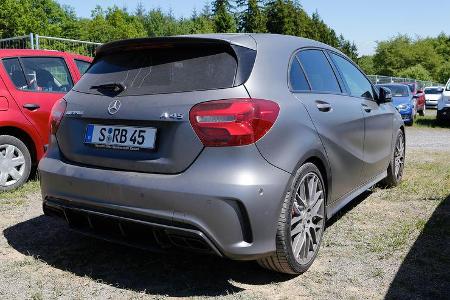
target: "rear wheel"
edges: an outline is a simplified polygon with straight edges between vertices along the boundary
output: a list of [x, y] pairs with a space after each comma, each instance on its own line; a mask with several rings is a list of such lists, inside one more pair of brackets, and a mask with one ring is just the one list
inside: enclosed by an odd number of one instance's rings
[[31, 171], [31, 158], [29, 150], [22, 141], [12, 136], [4, 135], [0, 135], [0, 191], [8, 191], [19, 187], [25, 183], [29, 176]]
[[258, 260], [258, 262], [262, 267], [279, 272], [291, 274], [300, 274], [306, 271], [311, 265], [315, 259], [319, 250], [325, 226], [325, 205], [326, 193], [325, 188], [321, 174], [317, 167], [311, 163], [306, 163], [297, 171], [290, 188], [286, 195], [278, 223], [278, 227], [276, 237], [276, 252], [271, 256]]
[[384, 186], [388, 187], [392, 187], [396, 186], [401, 182], [403, 174], [405, 159], [405, 139], [402, 130], [398, 130], [397, 137], [393, 152], [392, 158], [387, 170], [387, 177], [381, 182]]

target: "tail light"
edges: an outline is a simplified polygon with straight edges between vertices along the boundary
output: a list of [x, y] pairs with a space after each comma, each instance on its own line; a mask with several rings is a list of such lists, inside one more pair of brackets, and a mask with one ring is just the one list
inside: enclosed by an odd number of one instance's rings
[[58, 128], [66, 110], [67, 104], [67, 103], [63, 98], [55, 103], [51, 111], [49, 122], [50, 130], [51, 134], [56, 134]]
[[275, 122], [278, 116], [279, 110], [278, 104], [272, 101], [259, 99], [227, 99], [200, 103], [194, 106], [190, 112], [190, 122], [197, 135], [205, 146], [213, 147], [236, 146], [248, 145], [256, 142], [268, 132]]

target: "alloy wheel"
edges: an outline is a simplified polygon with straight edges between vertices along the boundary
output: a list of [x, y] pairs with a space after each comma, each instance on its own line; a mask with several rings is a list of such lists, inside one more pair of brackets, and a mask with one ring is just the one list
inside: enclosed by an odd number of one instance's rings
[[26, 167], [25, 157], [20, 149], [13, 145], [5, 144], [0, 146], [0, 186], [6, 187], [14, 184], [20, 180], [24, 175]]
[[395, 176], [397, 180], [401, 178], [403, 173], [404, 165], [404, 156], [405, 150], [403, 136], [399, 136], [399, 137], [396, 144], [394, 152], [394, 167], [395, 165], [394, 172]]
[[291, 222], [291, 241], [293, 254], [298, 263], [303, 265], [307, 264], [314, 258], [320, 244], [324, 227], [324, 190], [323, 185], [320, 179], [316, 174], [311, 172], [305, 175], [301, 180], [296, 192], [295, 199], [293, 204]]

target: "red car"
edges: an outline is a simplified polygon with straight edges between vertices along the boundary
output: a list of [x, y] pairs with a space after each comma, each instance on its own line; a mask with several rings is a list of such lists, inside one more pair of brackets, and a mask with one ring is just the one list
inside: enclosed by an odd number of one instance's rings
[[417, 114], [418, 112], [420, 116], [424, 116], [426, 105], [425, 93], [421, 90], [416, 82], [404, 82], [406, 83], [401, 83], [408, 86], [411, 92], [416, 100], [416, 108]]
[[48, 130], [49, 115], [55, 102], [64, 96], [80, 78], [89, 66], [92, 60], [91, 58], [84, 56], [55, 51], [43, 50], [9, 49], [0, 51], [0, 183], [0, 191], [10, 190], [18, 187], [26, 181], [45, 152], [49, 137]]

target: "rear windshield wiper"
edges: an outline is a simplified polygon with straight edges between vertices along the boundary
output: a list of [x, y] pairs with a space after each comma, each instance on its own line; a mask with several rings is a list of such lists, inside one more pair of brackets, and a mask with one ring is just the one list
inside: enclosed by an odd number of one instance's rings
[[91, 86], [91, 89], [96, 89], [100, 91], [100, 92], [104, 91], [105, 92], [113, 92], [118, 94], [126, 90], [126, 87], [124, 83], [120, 82], [115, 82], [111, 83], [106, 83], [104, 84]]

